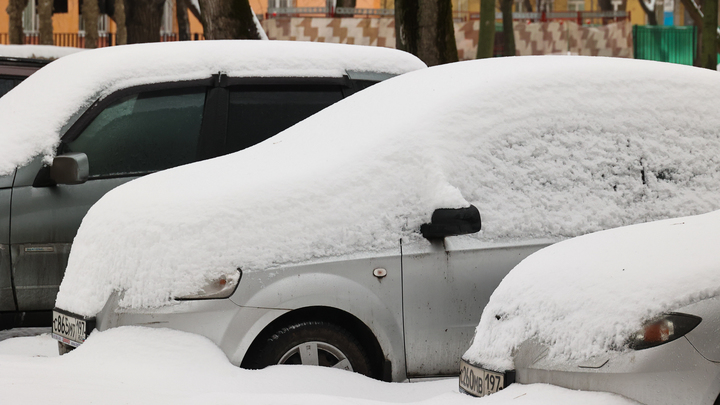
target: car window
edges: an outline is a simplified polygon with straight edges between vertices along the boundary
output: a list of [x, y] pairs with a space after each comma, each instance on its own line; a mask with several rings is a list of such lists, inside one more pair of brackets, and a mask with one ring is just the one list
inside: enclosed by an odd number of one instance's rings
[[87, 154], [90, 167], [90, 177], [103, 177], [142, 174], [169, 168], [195, 161], [203, 114], [205, 99], [205, 88], [193, 88], [189, 89], [143, 92], [123, 97], [107, 107], [72, 141], [61, 145], [60, 153], [81, 152]]
[[4, 78], [0, 77], [0, 97], [7, 93], [8, 92], [13, 88], [18, 85], [21, 81], [20, 79], [8, 78]]
[[324, 86], [312, 85], [276, 86], [245, 85], [230, 87], [227, 134], [225, 153], [241, 150], [258, 143], [274, 135], [332, 104], [342, 99], [342, 90], [340, 86], [328, 85]]

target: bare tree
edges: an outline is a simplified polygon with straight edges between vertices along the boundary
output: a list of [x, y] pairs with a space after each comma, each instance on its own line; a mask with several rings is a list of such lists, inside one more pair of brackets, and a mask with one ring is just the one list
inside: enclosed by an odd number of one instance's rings
[[124, 0], [113, 0], [113, 5], [112, 10], [108, 13], [115, 22], [117, 28], [116, 35], [116, 45], [122, 45], [127, 44], [127, 32]]
[[452, 4], [450, 0], [395, 0], [395, 10], [396, 48], [412, 53], [418, 57], [430, 66], [457, 61], [458, 56], [454, 33], [454, 26], [452, 18]]
[[255, 24], [253, 17], [253, 13], [248, 0], [199, 0], [201, 14], [204, 33], [206, 39], [260, 39], [260, 35]]
[[516, 56], [516, 49], [514, 37], [514, 27], [512, 13], [513, 0], [500, 0], [502, 16], [503, 30], [503, 56]]
[[[356, 0], [337, 0], [336, 7], [339, 8], [355, 8], [356, 6]], [[341, 15], [336, 15], [339, 17], [352, 17], [352, 14], [343, 14]]]
[[718, 0], [704, 0], [703, 5], [703, 12], [704, 16], [702, 26], [702, 31], [699, 66], [713, 70], [717, 70], [718, 32]]
[[[493, 56], [493, 52], [495, 39], [495, 0], [481, 0], [480, 7], [479, 34], [477, 52], [476, 56], [478, 59], [485, 58], [489, 58]], [[505, 22], [505, 14], [503, 17], [503, 23]]]
[[53, 9], [53, 0], [38, 0], [38, 9], [39, 31], [39, 44], [44, 45], [54, 45], [53, 36], [53, 23], [52, 19]]
[[12, 44], [23, 44], [24, 40], [24, 35], [22, 15], [24, 10], [27, 6], [29, 0], [9, 0], [8, 6], [6, 10], [9, 16], [9, 42]]
[[639, 0], [641, 7], [646, 14], [648, 19], [648, 25], [658, 25], [657, 17], [655, 7], [656, 9], [656, 0], [648, 0], [650, 1], [643, 0]]
[[124, 0], [125, 23], [127, 30], [127, 43], [135, 43], [160, 42], [160, 31], [165, 0]]
[[178, 25], [178, 40], [184, 41], [190, 40], [190, 27], [188, 15], [188, 0], [176, 0], [176, 14]]
[[[714, 49], [716, 53], [720, 53], [720, 29], [717, 28], [717, 18], [708, 21], [709, 32], [705, 30], [706, 24], [705, 14], [694, 0], [681, 0], [685, 8], [688, 12], [698, 30], [698, 35], [700, 47], [699, 56], [695, 64], [698, 66], [708, 67], [704, 64], [708, 62], [708, 58], [703, 56], [708, 54], [712, 55]], [[711, 39], [706, 42], [704, 33], [714, 33], [707, 36], [715, 36], [714, 40]], [[717, 0], [715, 0], [714, 10], [715, 15], [717, 15]]]
[[97, 48], [98, 44], [98, 32], [99, 6], [97, 0], [85, 0], [82, 4], [82, 13], [85, 35], [84, 37], [85, 47], [91, 49]]

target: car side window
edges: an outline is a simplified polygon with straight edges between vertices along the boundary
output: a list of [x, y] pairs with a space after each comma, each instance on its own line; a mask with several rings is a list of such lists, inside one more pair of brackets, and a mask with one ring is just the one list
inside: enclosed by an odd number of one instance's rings
[[195, 161], [202, 122], [205, 99], [205, 88], [179, 89], [142, 92], [123, 97], [107, 107], [73, 140], [61, 145], [59, 153], [82, 152], [88, 156], [91, 178], [144, 174], [177, 166]]
[[256, 144], [276, 134], [332, 104], [342, 99], [342, 88], [337, 85], [243, 85], [230, 87], [228, 117], [227, 136], [225, 146], [225, 153], [235, 152]]
[[0, 77], [0, 97], [1, 97], [8, 92], [13, 88], [18, 85], [21, 81], [20, 79], [8, 78], [4, 78]]

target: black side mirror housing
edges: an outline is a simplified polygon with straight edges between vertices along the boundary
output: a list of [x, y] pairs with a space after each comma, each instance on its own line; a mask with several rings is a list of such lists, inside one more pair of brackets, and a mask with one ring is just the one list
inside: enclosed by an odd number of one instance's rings
[[50, 172], [50, 178], [55, 181], [56, 184], [81, 184], [87, 181], [89, 174], [89, 163], [86, 154], [82, 153], [69, 153], [54, 157]]
[[481, 218], [478, 210], [475, 206], [471, 205], [469, 207], [453, 209], [443, 208], [437, 209], [433, 212], [430, 224], [423, 224], [420, 229], [422, 236], [429, 240], [446, 238], [448, 236], [464, 235], [479, 232], [481, 229]]

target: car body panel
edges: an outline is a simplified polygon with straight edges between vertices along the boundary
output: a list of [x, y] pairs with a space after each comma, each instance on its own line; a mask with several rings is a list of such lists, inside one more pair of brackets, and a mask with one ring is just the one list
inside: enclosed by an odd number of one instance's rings
[[702, 318], [702, 322], [685, 336], [685, 337], [701, 355], [710, 361], [716, 362], [720, 362], [720, 344], [718, 344], [720, 333], [720, 297], [713, 297], [678, 309], [676, 312], [696, 315]]
[[613, 392], [646, 404], [712, 404], [720, 392], [720, 388], [717, 384], [720, 379], [720, 364], [711, 362], [702, 357], [684, 337], [666, 344], [645, 350], [621, 352], [609, 355], [608, 360], [601, 367], [593, 368], [582, 367], [584, 362], [568, 362], [548, 359], [536, 343], [526, 342], [520, 348], [516, 357], [516, 381], [523, 384], [547, 383], [578, 390]]
[[506, 274], [525, 257], [550, 243], [546, 240], [520, 242], [516, 244], [493, 244], [472, 239], [446, 238], [445, 243], [440, 241], [422, 245], [403, 247], [403, 293], [408, 376], [458, 375], [460, 357], [470, 343], [483, 310], [495, 288]]

